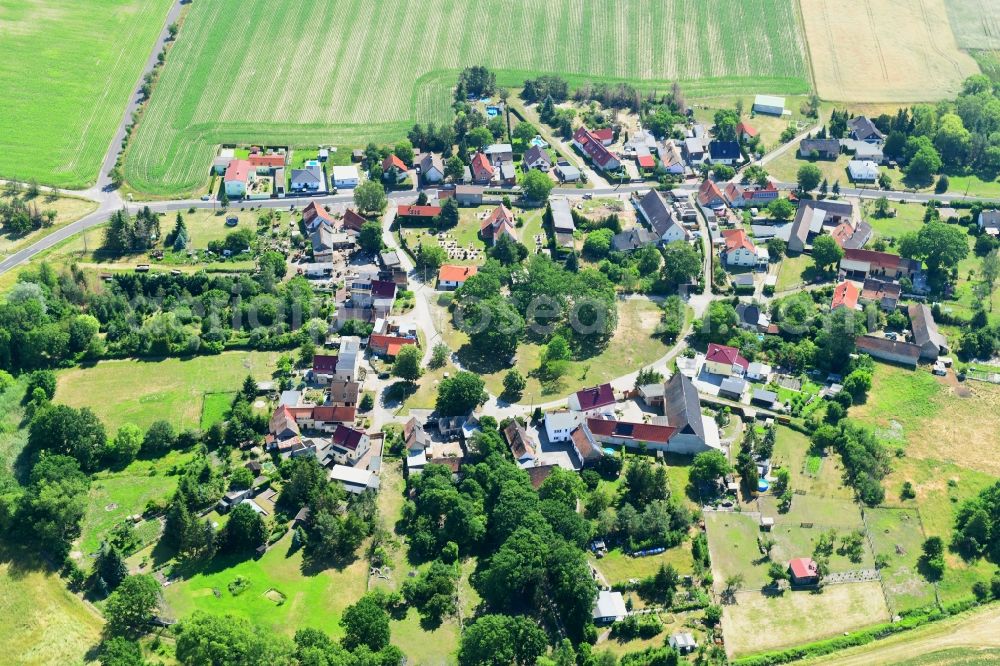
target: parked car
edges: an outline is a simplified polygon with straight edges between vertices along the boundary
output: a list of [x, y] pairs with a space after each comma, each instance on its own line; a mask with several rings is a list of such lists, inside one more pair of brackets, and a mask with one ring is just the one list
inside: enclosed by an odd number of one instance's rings
[[211, 197], [207, 194], [201, 196], [201, 200], [204, 201], [209, 201]]

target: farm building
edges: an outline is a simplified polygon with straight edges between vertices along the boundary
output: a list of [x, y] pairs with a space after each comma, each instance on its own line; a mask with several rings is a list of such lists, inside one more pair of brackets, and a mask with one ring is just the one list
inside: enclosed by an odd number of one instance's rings
[[601, 590], [595, 602], [592, 615], [594, 622], [600, 624], [609, 624], [624, 619], [628, 614], [624, 600], [621, 592], [617, 592]]
[[569, 202], [566, 198], [562, 197], [550, 199], [549, 204], [551, 214], [554, 234], [572, 234], [576, 229]]
[[753, 103], [752, 110], [757, 113], [780, 116], [785, 113], [785, 98], [781, 97], [766, 95], [756, 95]]
[[503, 433], [513, 456], [516, 462], [522, 465], [533, 462], [537, 457], [538, 445], [534, 439], [516, 419], [512, 419], [508, 425], [503, 429]]
[[908, 314], [910, 318], [914, 344], [921, 347], [921, 360], [936, 360], [940, 354], [949, 353], [946, 339], [939, 331], [930, 308], [924, 303], [912, 303], [908, 309]]
[[482, 204], [483, 200], [484, 190], [482, 187], [470, 185], [457, 185], [455, 189], [455, 199], [460, 205], [471, 206], [477, 206]]
[[921, 356], [922, 348], [914, 344], [885, 338], [865, 335], [856, 337], [856, 342], [857, 351], [868, 353], [871, 357], [915, 368]]
[[663, 394], [663, 414], [668, 425], [676, 429], [670, 441], [671, 450], [680, 453], [691, 454], [720, 447], [718, 427], [712, 417], [702, 414], [698, 392], [692, 381], [679, 371], [665, 383]]
[[803, 557], [792, 559], [789, 564], [789, 568], [791, 575], [791, 581], [793, 585], [804, 585], [815, 584], [819, 582], [819, 577], [818, 568], [815, 562], [810, 558]]
[[329, 480], [333, 482], [337, 482], [347, 491], [354, 494], [359, 494], [369, 490], [378, 490], [379, 486], [379, 480], [377, 475], [370, 471], [338, 464], [335, 464], [329, 472]]
[[920, 263], [915, 260], [888, 253], [861, 249], [846, 249], [840, 263], [840, 268], [848, 278], [863, 280], [871, 276], [895, 279], [906, 277], [912, 281], [920, 272]]
[[888, 281], [872, 277], [864, 280], [861, 296], [862, 300], [870, 301], [878, 303], [883, 311], [890, 312], [895, 310], [899, 299], [901, 295], [901, 287], [898, 282]]

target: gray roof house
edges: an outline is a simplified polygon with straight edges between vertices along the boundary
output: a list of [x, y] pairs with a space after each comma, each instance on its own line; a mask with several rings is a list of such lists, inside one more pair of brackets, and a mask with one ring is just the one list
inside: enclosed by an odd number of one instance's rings
[[551, 158], [545, 150], [538, 146], [533, 145], [526, 150], [523, 155], [523, 162], [526, 168], [534, 168], [546, 172], [552, 167], [553, 163]]
[[660, 241], [666, 244], [676, 241], [688, 239], [688, 232], [675, 219], [672, 211], [663, 197], [657, 190], [651, 189], [637, 200], [636, 207], [641, 216], [656, 235]]
[[995, 236], [1000, 235], [1000, 210], [983, 210], [980, 214], [977, 222], [980, 229], [991, 235]]
[[677, 429], [670, 441], [671, 450], [681, 453], [698, 453], [718, 446], [716, 431], [710, 439], [701, 410], [700, 400], [697, 389], [688, 377], [679, 372], [671, 377], [665, 384], [663, 402], [663, 413], [669, 425]]
[[847, 126], [852, 139], [869, 143], [878, 143], [883, 141], [885, 136], [867, 116], [856, 116], [848, 121]]
[[553, 224], [553, 229], [556, 234], [561, 233], [572, 234], [576, 229], [571, 210], [570, 205], [567, 199], [561, 197], [551, 199], [549, 203]]
[[841, 148], [840, 143], [837, 139], [813, 139], [807, 138], [800, 141], [799, 152], [799, 157], [810, 158], [814, 151], [821, 159], [836, 159], [840, 153]]
[[638, 226], [614, 235], [612, 239], [612, 249], [621, 252], [630, 252], [646, 245], [656, 243], [657, 237], [644, 227]]

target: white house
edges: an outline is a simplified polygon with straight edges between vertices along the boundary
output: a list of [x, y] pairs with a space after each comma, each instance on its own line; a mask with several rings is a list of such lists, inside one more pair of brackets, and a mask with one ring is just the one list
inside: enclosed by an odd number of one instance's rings
[[751, 362], [748, 367], [746, 373], [746, 378], [752, 381], [759, 382], [767, 382], [771, 374], [772, 370], [770, 365], [758, 362]]
[[544, 418], [546, 431], [549, 442], [559, 442], [568, 441], [572, 432], [580, 423], [580, 414], [566, 410], [558, 410], [546, 413]]
[[722, 234], [725, 241], [725, 247], [722, 254], [727, 265], [734, 266], [751, 267], [757, 265], [758, 259], [756, 248], [743, 229], [724, 230]]
[[332, 170], [334, 185], [337, 189], [346, 188], [355, 188], [359, 183], [359, 173], [357, 167], [352, 165], [334, 166]]
[[673, 212], [667, 204], [662, 195], [657, 190], [651, 189], [644, 195], [636, 200], [635, 206], [640, 215], [663, 244], [667, 244], [677, 241], [689, 239], [689, 233], [675, 218]]
[[781, 97], [766, 95], [756, 95], [753, 106], [753, 112], [780, 116], [785, 113], [785, 98]]
[[425, 153], [419, 163], [422, 178], [425, 183], [440, 183], [444, 178], [444, 165], [442, 157], [438, 154], [434, 153]]
[[456, 289], [462, 286], [468, 278], [476, 274], [478, 270], [476, 266], [447, 265], [440, 266], [439, 271], [437, 288], [441, 290], [451, 290]]
[[876, 162], [869, 160], [851, 160], [848, 164], [848, 171], [851, 180], [857, 182], [873, 182], [877, 180], [879, 176], [879, 167]]

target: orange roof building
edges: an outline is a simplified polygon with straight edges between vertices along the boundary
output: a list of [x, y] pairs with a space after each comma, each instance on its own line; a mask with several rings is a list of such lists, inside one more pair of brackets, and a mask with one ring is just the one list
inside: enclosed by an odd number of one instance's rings
[[841, 307], [845, 307], [851, 310], [857, 309], [860, 291], [856, 285], [851, 281], [846, 280], [837, 285], [834, 291], [831, 304], [831, 309], [835, 310]]

